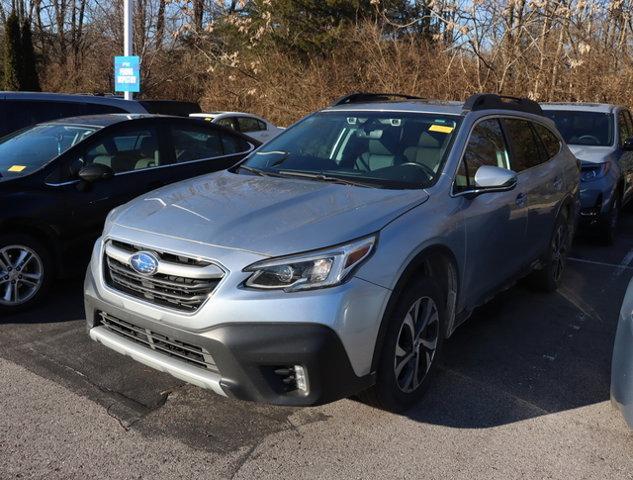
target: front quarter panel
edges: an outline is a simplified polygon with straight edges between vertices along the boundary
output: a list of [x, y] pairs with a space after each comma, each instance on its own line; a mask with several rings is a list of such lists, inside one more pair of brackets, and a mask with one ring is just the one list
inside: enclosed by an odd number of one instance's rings
[[451, 252], [457, 264], [458, 278], [462, 278], [460, 267], [465, 262], [465, 231], [459, 210], [459, 200], [446, 195], [432, 195], [427, 202], [411, 210], [391, 223], [381, 231], [376, 252], [361, 268], [355, 275], [360, 278], [392, 290], [396, 289], [399, 280], [412, 261], [427, 249], [434, 247], [440, 247]]

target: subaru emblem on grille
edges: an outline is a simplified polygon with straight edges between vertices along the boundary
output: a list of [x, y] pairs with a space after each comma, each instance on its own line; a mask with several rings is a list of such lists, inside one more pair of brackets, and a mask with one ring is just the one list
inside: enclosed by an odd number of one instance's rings
[[133, 255], [130, 259], [130, 264], [133, 269], [140, 274], [145, 275], [154, 275], [158, 269], [159, 261], [157, 257], [151, 252], [142, 251]]

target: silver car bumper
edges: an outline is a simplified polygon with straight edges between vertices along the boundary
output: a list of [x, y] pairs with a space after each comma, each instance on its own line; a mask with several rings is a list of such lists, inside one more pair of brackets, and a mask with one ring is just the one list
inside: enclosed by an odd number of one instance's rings
[[141, 363], [157, 370], [162, 371], [182, 380], [200, 387], [211, 390], [218, 394], [226, 396], [226, 394], [220, 385], [221, 376], [213, 372], [203, 370], [199, 368], [193, 367], [184, 362], [169, 357], [124, 338], [109, 330], [102, 326], [98, 326], [90, 329], [89, 334], [91, 339], [121, 354], [128, 356]]
[[[235, 269], [228, 256], [220, 260], [229, 272], [208, 301], [192, 314], [178, 312], [127, 296], [110, 288], [103, 279], [103, 244], [98, 241], [85, 282], [85, 300], [87, 327], [91, 338], [107, 347], [175, 377], [223, 395], [283, 405], [309, 405], [322, 403], [348, 396], [373, 384], [371, 368], [376, 340], [383, 313], [391, 291], [354, 277], [339, 287], [295, 294], [279, 292], [255, 292], [240, 288], [244, 274], [241, 269]], [[300, 395], [282, 393], [270, 376], [270, 371], [297, 365], [306, 367], [310, 381], [310, 392]], [[217, 371], [208, 371], [183, 357], [183, 349], [199, 348], [217, 367]], [[123, 331], [144, 337], [145, 344], [139, 343], [138, 339], [108, 327], [103, 315], [119, 322]], [[151, 340], [146, 341], [145, 332], [163, 340], [163, 345], [176, 345], [176, 353], [168, 351], [171, 347], [152, 349]], [[217, 250], [213, 257], [217, 261], [222, 252]]]

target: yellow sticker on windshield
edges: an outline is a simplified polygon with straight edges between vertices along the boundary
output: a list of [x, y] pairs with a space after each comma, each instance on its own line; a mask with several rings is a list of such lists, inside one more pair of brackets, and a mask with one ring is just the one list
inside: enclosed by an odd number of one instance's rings
[[444, 133], [448, 134], [452, 132], [454, 129], [454, 127], [441, 125], [434, 124], [430, 126], [428, 130], [432, 132]]
[[14, 165], [10, 167], [9, 167], [8, 171], [11, 172], [21, 172], [27, 168], [26, 166], [20, 165]]

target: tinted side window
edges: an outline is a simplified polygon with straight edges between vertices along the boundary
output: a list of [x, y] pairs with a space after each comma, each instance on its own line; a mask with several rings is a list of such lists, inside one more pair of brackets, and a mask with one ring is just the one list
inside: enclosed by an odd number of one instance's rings
[[223, 118], [214, 123], [218, 125], [235, 130], [237, 129], [234, 120], [231, 118]]
[[620, 146], [622, 146], [626, 140], [632, 136], [633, 132], [632, 132], [629, 124], [628, 119], [625, 115], [625, 111], [620, 111], [618, 117], [619, 142]]
[[245, 140], [237, 136], [222, 133], [222, 143], [225, 155], [240, 153], [248, 151], [250, 148], [250, 144]]
[[624, 110], [625, 119], [629, 127], [629, 138], [632, 137], [633, 137], [633, 118], [628, 110], [626, 110], [625, 112]]
[[265, 124], [254, 118], [248, 117], [238, 117], [237, 119], [240, 131], [244, 132], [248, 132], [265, 130]]
[[509, 168], [508, 157], [507, 151], [499, 121], [495, 119], [480, 121], [475, 127], [472, 132], [456, 177], [456, 181], [455, 186], [457, 191], [474, 188], [475, 184], [474, 177], [479, 167], [485, 165]]
[[172, 126], [171, 131], [173, 144], [176, 161], [179, 163], [216, 157], [224, 155], [224, 149], [220, 132], [212, 129], [203, 129], [187, 126]]
[[157, 132], [154, 128], [139, 128], [129, 127], [107, 135], [96, 143], [88, 147], [83, 157], [83, 164], [98, 163], [111, 167], [115, 173], [119, 173], [156, 167], [162, 165]]
[[511, 157], [510, 168], [516, 172], [520, 172], [537, 165], [544, 160], [541, 156], [538, 141], [529, 122], [524, 120], [514, 119], [502, 119], [503, 126], [509, 143], [512, 154]]
[[547, 159], [550, 159], [556, 155], [557, 155], [560, 150], [561, 146], [560, 142], [557, 136], [546, 127], [542, 125], [534, 123], [535, 129], [541, 140], [543, 146], [547, 154]]

